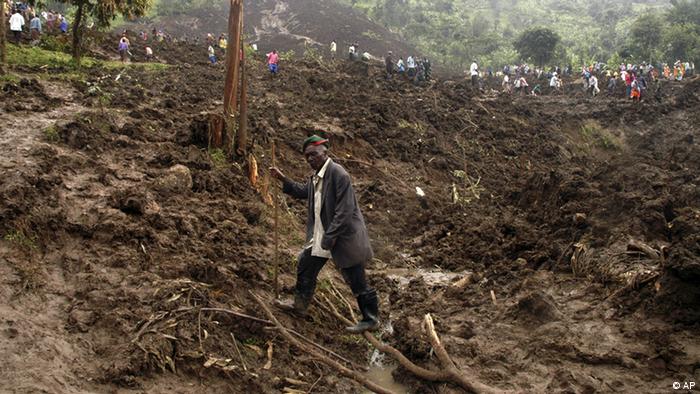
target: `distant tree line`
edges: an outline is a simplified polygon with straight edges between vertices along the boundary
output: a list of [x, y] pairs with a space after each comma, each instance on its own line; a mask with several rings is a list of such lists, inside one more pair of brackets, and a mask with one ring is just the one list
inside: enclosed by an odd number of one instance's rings
[[607, 0], [478, 0], [335, 0], [365, 12], [372, 20], [396, 32], [426, 55], [445, 65], [463, 68], [475, 59], [482, 65], [500, 66], [525, 61], [534, 63], [585, 64], [623, 59], [633, 62], [668, 62], [678, 59], [693, 61], [700, 59], [700, 0], [635, 0], [629, 1]]

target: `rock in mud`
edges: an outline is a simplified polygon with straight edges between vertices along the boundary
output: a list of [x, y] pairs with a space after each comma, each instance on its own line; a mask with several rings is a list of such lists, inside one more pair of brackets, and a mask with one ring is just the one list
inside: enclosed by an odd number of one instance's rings
[[152, 195], [152, 194], [144, 191], [130, 189], [117, 192], [112, 197], [111, 202], [111, 206], [127, 214], [140, 215], [151, 215], [158, 214], [161, 208]]
[[562, 315], [556, 306], [552, 297], [545, 293], [538, 291], [534, 291], [526, 295], [518, 300], [517, 304], [512, 307], [507, 313], [526, 325], [539, 325], [554, 321], [560, 320]]
[[192, 189], [193, 182], [191, 173], [188, 167], [179, 164], [169, 168], [163, 176], [155, 181], [153, 186], [158, 191], [162, 193], [168, 193], [179, 194], [184, 193]]
[[77, 309], [75, 309], [69, 313], [69, 324], [75, 327], [81, 332], [86, 332], [90, 329], [88, 328], [93, 325], [97, 319], [96, 312]]

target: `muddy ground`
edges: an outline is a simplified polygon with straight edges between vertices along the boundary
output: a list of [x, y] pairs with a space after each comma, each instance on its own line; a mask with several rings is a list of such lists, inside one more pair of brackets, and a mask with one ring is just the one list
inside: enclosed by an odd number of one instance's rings
[[[471, 370], [484, 384], [516, 392], [669, 392], [674, 381], [699, 381], [700, 274], [699, 81], [662, 82], [642, 104], [609, 97], [588, 98], [571, 88], [567, 94], [532, 98], [476, 93], [465, 80], [448, 80], [417, 86], [401, 80], [384, 80], [380, 69], [343, 62], [323, 65], [308, 60], [281, 64], [281, 74], [271, 79], [260, 62], [250, 64], [250, 147], [264, 178], [271, 140], [277, 140], [280, 167], [298, 179], [310, 173], [300, 154], [300, 143], [307, 134], [324, 129], [331, 140], [333, 156], [351, 173], [377, 256], [369, 265], [371, 283], [381, 291], [382, 338], [422, 366], [439, 367], [419, 325], [425, 313], [431, 313], [446, 348], [460, 368]], [[147, 71], [132, 65], [121, 70], [91, 69], [81, 79], [62, 79], [59, 71], [20, 69], [20, 82], [5, 82], [1, 90], [0, 277], [0, 349], [6, 361], [0, 367], [5, 392], [104, 393], [281, 392], [286, 386], [313, 392], [363, 392], [361, 387], [292, 347], [262, 323], [205, 308], [223, 308], [265, 319], [249, 290], [271, 298], [274, 255], [272, 210], [248, 181], [248, 161], [208, 151], [201, 128], [207, 112], [220, 110], [224, 68], [189, 60], [198, 49], [184, 45], [168, 49], [168, 57], [183, 59], [164, 71]], [[307, 320], [276, 313], [283, 323], [362, 366], [376, 360], [376, 355], [361, 338], [344, 334], [340, 323], [315, 304]], [[305, 204], [284, 198], [280, 218], [282, 294], [292, 294], [295, 256], [302, 244]], [[392, 375], [403, 388], [416, 393], [461, 392], [456, 386], [420, 381], [399, 366]], [[318, 287], [321, 294], [330, 295], [334, 284], [349, 299], [349, 291], [329, 264]], [[266, 369], [268, 347], [272, 347], [271, 366]]]

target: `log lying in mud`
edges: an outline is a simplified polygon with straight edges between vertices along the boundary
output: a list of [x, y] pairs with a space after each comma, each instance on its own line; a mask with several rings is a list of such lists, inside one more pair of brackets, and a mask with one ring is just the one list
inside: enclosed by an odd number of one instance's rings
[[302, 351], [310, 354], [317, 359], [337, 371], [342, 375], [352, 379], [361, 384], [368, 389], [381, 394], [393, 394], [393, 392], [382, 387], [373, 382], [361, 374], [346, 367], [312, 347], [305, 345], [293, 336], [276, 318], [270, 309], [266, 304], [259, 296], [252, 294], [255, 299], [269, 318], [277, 328], [279, 332], [288, 342]]
[[[380, 341], [372, 333], [368, 332], [363, 333], [364, 338], [373, 346], [381, 352], [388, 354], [414, 375], [422, 379], [430, 381], [453, 383], [470, 392], [477, 393], [503, 393], [507, 391], [494, 388], [478, 381], [472, 373], [458, 369], [442, 344], [435, 330], [432, 318], [428, 313], [424, 318], [423, 326], [426, 331], [429, 341], [434, 349], [442, 367], [440, 371], [434, 371], [418, 366], [410, 360], [397, 349]], [[328, 306], [321, 304], [331, 313], [345, 324], [350, 325], [354, 324], [351, 320], [339, 313], [329, 300], [325, 298]], [[347, 304], [347, 300], [343, 297], [338, 297], [340, 301]], [[351, 310], [353, 309], [348, 303], [347, 307]]]

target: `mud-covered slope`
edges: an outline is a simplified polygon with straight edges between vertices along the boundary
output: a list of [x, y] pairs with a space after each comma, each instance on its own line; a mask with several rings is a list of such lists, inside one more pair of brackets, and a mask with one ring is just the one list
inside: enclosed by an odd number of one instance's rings
[[[381, 337], [423, 366], [438, 365], [421, 334], [420, 319], [429, 312], [453, 360], [489, 385], [518, 392], [641, 391], [666, 392], [671, 381], [697, 379], [699, 213], [698, 80], [661, 84], [642, 104], [602, 97], [592, 100], [576, 94], [516, 98], [476, 94], [465, 81], [439, 81], [419, 87], [400, 80], [385, 81], [380, 69], [342, 62], [327, 64], [299, 61], [283, 64], [277, 78], [270, 78], [260, 61], [249, 62], [251, 150], [261, 171], [268, 166], [271, 140], [277, 141], [279, 166], [298, 179], [309, 173], [298, 150], [305, 135], [322, 130], [330, 137], [334, 159], [349, 169], [378, 257], [369, 265], [370, 281], [380, 290], [383, 328]], [[358, 392], [358, 386], [295, 350], [261, 322], [206, 308], [219, 308], [264, 318], [248, 291], [271, 297], [274, 254], [272, 210], [249, 183], [247, 159], [230, 160], [207, 150], [203, 131], [207, 112], [220, 110], [224, 69], [191, 59], [197, 48], [183, 45], [160, 48], [179, 63], [160, 73], [127, 66], [122, 70], [91, 69], [83, 82], [47, 78], [41, 70], [24, 70], [26, 81], [3, 84], [2, 131], [0, 253], [2, 260], [0, 347], [9, 357], [0, 377], [18, 392], [280, 392], [293, 379], [315, 384], [317, 392]], [[362, 365], [373, 353], [364, 342], [342, 333], [342, 325], [315, 303], [307, 320], [278, 314], [283, 323]], [[305, 204], [285, 198], [281, 208], [282, 294], [291, 294], [296, 253], [302, 244]], [[414, 392], [439, 392], [441, 386], [419, 381], [400, 367], [393, 375]], [[334, 282], [348, 298], [352, 297], [329, 265], [318, 290], [329, 297]], [[272, 367], [265, 369], [268, 346], [272, 346]]]
[[[281, 52], [294, 51], [295, 55], [300, 56], [309, 48], [322, 51], [326, 56], [331, 41], [336, 40], [338, 44], [338, 56], [345, 56], [349, 44], [357, 42], [362, 51], [368, 51], [379, 58], [390, 50], [403, 57], [419, 54], [415, 48], [399, 39], [397, 35], [380, 25], [373, 22], [360, 12], [332, 1], [314, 0], [257, 0], [244, 2], [244, 30], [247, 42], [256, 43], [262, 52], [276, 49]], [[149, 30], [153, 27], [162, 29], [177, 38], [186, 37], [192, 41], [195, 37], [202, 41], [208, 32], [217, 36], [228, 31], [228, 1], [214, 1], [205, 8], [193, 8], [182, 14], [158, 17], [154, 20], [146, 20], [128, 27], [136, 31], [140, 29]]]

